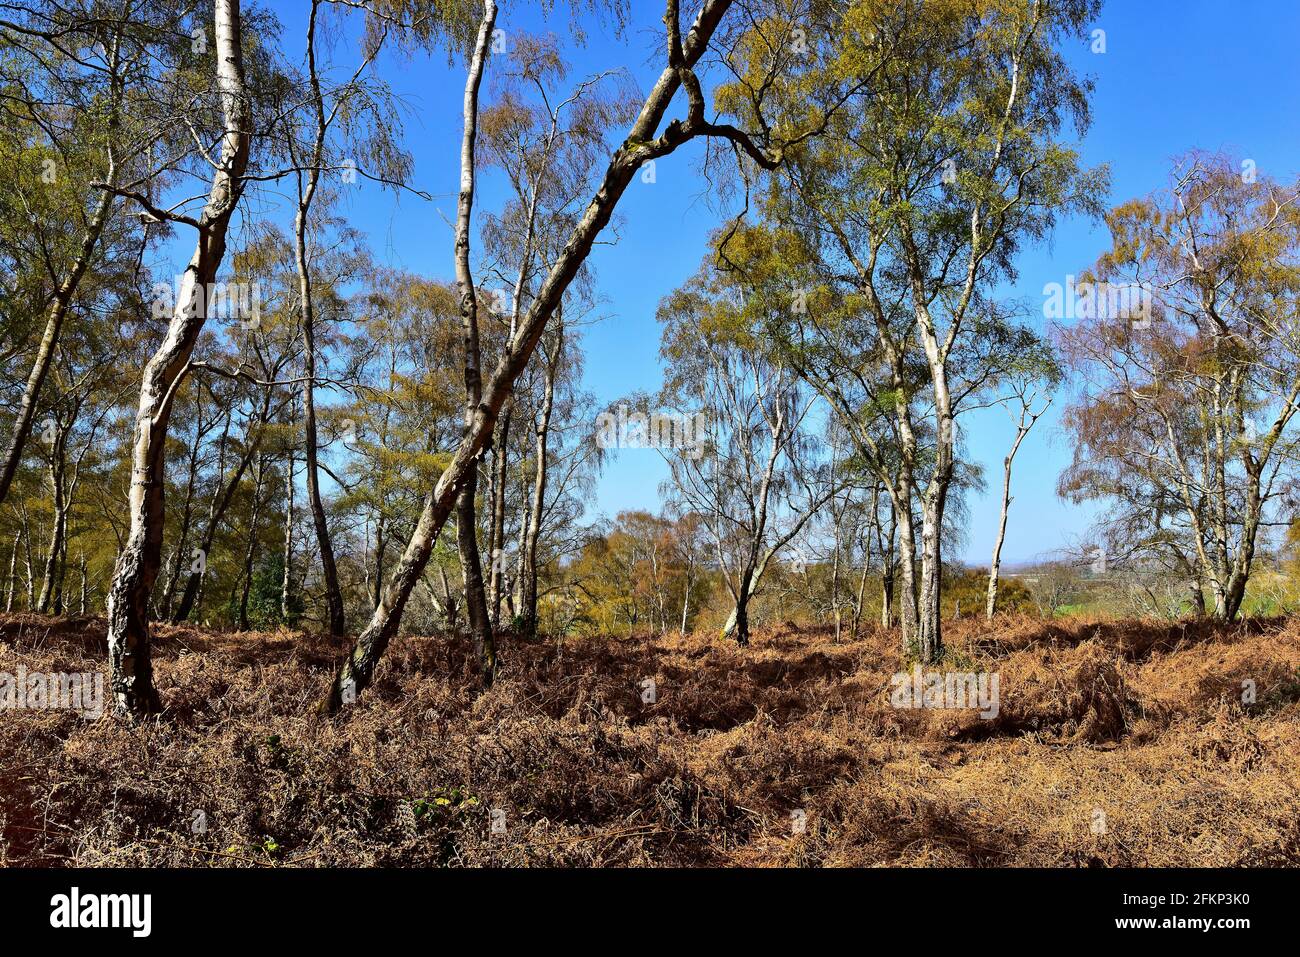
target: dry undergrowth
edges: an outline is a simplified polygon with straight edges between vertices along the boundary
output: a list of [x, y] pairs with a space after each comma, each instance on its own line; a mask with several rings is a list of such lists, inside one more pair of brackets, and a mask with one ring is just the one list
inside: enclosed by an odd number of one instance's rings
[[[950, 623], [948, 637], [957, 670], [1000, 674], [1001, 712], [989, 722], [970, 711], [900, 711], [889, 706], [889, 680], [897, 665], [897, 637], [881, 631], [836, 644], [825, 631], [769, 628], [745, 651], [706, 637], [508, 642], [502, 676], [489, 693], [473, 695], [463, 641], [405, 637], [393, 645], [375, 687], [341, 720], [319, 722], [312, 711], [341, 647], [300, 633], [223, 634], [159, 626], [155, 663], [166, 715], [136, 726], [53, 711], [0, 711], [0, 863], [12, 865], [827, 865], [1285, 865], [1300, 861], [1300, 620], [1235, 625], [1012, 621]], [[0, 615], [0, 671], [98, 671], [104, 669], [104, 623]], [[1240, 701], [1245, 680], [1256, 682], [1256, 704]], [[644, 679], [655, 681], [656, 702], [642, 702]], [[493, 808], [504, 812], [505, 834], [493, 834]]]

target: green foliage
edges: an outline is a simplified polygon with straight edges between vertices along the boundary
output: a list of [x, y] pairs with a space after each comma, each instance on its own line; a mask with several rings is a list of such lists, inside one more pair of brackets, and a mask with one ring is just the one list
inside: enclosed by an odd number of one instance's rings
[[[301, 595], [291, 586], [288, 605], [288, 618], [282, 613], [281, 602], [284, 574], [283, 554], [275, 551], [265, 552], [255, 565], [249, 596], [248, 615], [250, 625], [255, 628], [269, 628], [281, 625], [295, 628], [305, 608]], [[238, 615], [237, 596], [230, 612], [233, 621]]]
[[426, 824], [435, 819], [471, 809], [479, 806], [481, 802], [478, 798], [457, 788], [437, 790], [426, 796], [411, 801], [412, 814], [418, 824]]

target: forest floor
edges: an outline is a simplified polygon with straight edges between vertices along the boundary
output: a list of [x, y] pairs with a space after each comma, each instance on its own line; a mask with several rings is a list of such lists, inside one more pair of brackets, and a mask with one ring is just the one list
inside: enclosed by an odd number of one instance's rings
[[[782, 865], [1008, 866], [1295, 865], [1300, 854], [1300, 618], [1230, 625], [1016, 619], [949, 623], [950, 669], [998, 673], [1001, 709], [991, 721], [974, 711], [892, 708], [889, 687], [898, 662], [897, 636], [881, 630], [837, 643], [826, 629], [765, 628], [746, 650], [707, 636], [517, 642], [503, 637], [503, 672], [490, 692], [474, 694], [463, 640], [404, 637], [392, 645], [374, 686], [338, 720], [319, 720], [313, 711], [344, 645], [297, 633], [223, 633], [159, 625], [154, 659], [165, 714], [136, 726], [54, 710], [0, 710], [0, 865], [97, 866]], [[0, 616], [0, 673], [106, 671], [104, 620]], [[1255, 682], [1255, 703], [1241, 703], [1246, 681]]]

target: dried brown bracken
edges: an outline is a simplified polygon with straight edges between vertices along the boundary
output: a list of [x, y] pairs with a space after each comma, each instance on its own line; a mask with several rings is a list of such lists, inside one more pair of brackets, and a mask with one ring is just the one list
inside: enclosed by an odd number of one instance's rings
[[[825, 629], [760, 629], [747, 650], [708, 636], [515, 640], [502, 635], [503, 668], [495, 686], [478, 694], [467, 640], [407, 636], [396, 641], [368, 694], [336, 720], [317, 719], [314, 709], [347, 643], [299, 633], [223, 633], [157, 626], [155, 658], [164, 714], [135, 724], [48, 710], [0, 710], [0, 862], [9, 865], [327, 866], [888, 865], [1281, 865], [1300, 860], [1300, 621], [1278, 620], [1228, 625], [1011, 619], [951, 622], [946, 633], [955, 670], [996, 672], [1000, 678], [1000, 713], [989, 721], [971, 711], [897, 710], [889, 702], [898, 636], [882, 631], [837, 644]], [[106, 665], [103, 620], [0, 616], [0, 671], [103, 671]], [[1255, 703], [1243, 703], [1243, 682], [1254, 682]]]

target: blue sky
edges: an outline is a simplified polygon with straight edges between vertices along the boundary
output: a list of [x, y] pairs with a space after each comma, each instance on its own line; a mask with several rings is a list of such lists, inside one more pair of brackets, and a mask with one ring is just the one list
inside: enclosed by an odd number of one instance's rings
[[[1300, 171], [1300, 73], [1294, 46], [1300, 31], [1300, 5], [1292, 0], [1110, 0], [1095, 25], [1105, 31], [1106, 52], [1093, 54], [1085, 44], [1070, 53], [1077, 68], [1096, 79], [1092, 129], [1080, 145], [1086, 163], [1111, 165], [1111, 205], [1163, 186], [1171, 159], [1191, 148], [1225, 149], [1254, 160], [1261, 174], [1292, 181]], [[586, 387], [606, 402], [634, 390], [654, 391], [660, 385], [659, 330], [654, 318], [657, 302], [696, 270], [719, 216], [702, 195], [697, 145], [657, 163], [655, 183], [635, 182], [618, 209], [622, 222], [617, 245], [598, 247], [593, 258], [608, 318], [586, 330]], [[372, 185], [360, 184], [348, 211], [352, 224], [367, 234], [377, 256], [396, 266], [438, 278], [453, 278], [452, 241], [464, 72], [437, 55], [380, 59], [380, 71], [407, 105], [404, 142], [416, 159], [414, 185], [434, 195], [432, 204], [407, 195], [398, 202]], [[1071, 455], [1053, 409], [1024, 444], [1016, 460], [1012, 510], [1003, 560], [1027, 561], [1077, 539], [1087, 527], [1090, 511], [1061, 501], [1055, 495], [1056, 477]], [[661, 64], [662, 4], [657, 0], [631, 0], [633, 19], [621, 39], [610, 37], [592, 23], [587, 48], [570, 52], [574, 78], [623, 65], [647, 89]], [[1020, 278], [1006, 293], [1038, 305], [1046, 282], [1061, 282], [1091, 264], [1108, 243], [1104, 228], [1084, 221], [1065, 221], [1049, 244], [1026, 252], [1019, 261]], [[1014, 429], [1006, 413], [997, 409], [973, 415], [963, 426], [968, 455], [985, 465], [991, 493], [972, 504], [966, 561], [987, 563], [995, 528], [1001, 464]], [[634, 449], [621, 451], [601, 477], [592, 513], [657, 507], [665, 469], [654, 450]], [[569, 34], [569, 13], [562, 7], [547, 21], [536, 12], [536, 4], [502, 3], [501, 28]], [[271, 2], [285, 24], [285, 54], [300, 57], [305, 4], [298, 0]], [[481, 183], [480, 208], [495, 208], [504, 192], [490, 173]], [[354, 52], [340, 47], [335, 56], [340, 65], [355, 63]]]

